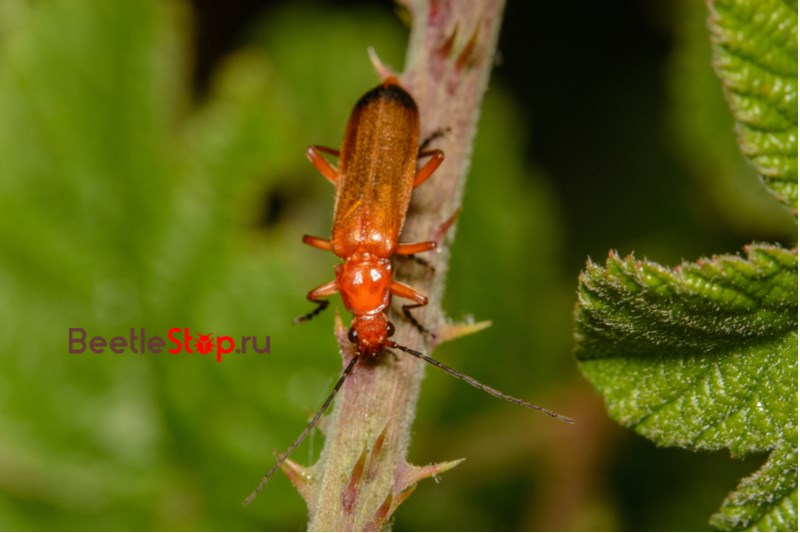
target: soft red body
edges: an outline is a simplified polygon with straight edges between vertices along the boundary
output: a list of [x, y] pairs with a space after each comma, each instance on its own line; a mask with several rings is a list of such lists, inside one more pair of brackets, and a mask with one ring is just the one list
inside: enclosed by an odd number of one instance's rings
[[[401, 245], [397, 242], [405, 220], [413, 189], [426, 180], [443, 158], [441, 151], [435, 150], [427, 154], [434, 156], [420, 172], [416, 171], [419, 156], [419, 114], [414, 99], [391, 78], [363, 96], [356, 105], [350, 117], [340, 152], [316, 146], [309, 149], [308, 155], [312, 162], [336, 187], [336, 198], [331, 241], [308, 236], [303, 239], [310, 245], [331, 250], [344, 261], [336, 268], [336, 279], [310, 292], [308, 298], [324, 306], [319, 299], [339, 292], [347, 309], [354, 314], [350, 335], [361, 356], [374, 356], [387, 345], [387, 337], [394, 331], [386, 314], [392, 294], [413, 300], [418, 305], [426, 305], [427, 298], [409, 287], [392, 280], [391, 257], [396, 253], [414, 253], [435, 248], [434, 242]], [[334, 169], [319, 154], [321, 150], [339, 156], [339, 167]]]
[[390, 302], [390, 286], [392, 279], [391, 256], [395, 253], [410, 201], [416, 170], [419, 142], [419, 117], [416, 105], [410, 95], [396, 84], [380, 86], [367, 93], [356, 105], [348, 123], [341, 151], [331, 244], [335, 254], [346, 261], [337, 267], [336, 278], [344, 304], [355, 316], [353, 326], [361, 347], [370, 352], [383, 346], [388, 325], [385, 310]]

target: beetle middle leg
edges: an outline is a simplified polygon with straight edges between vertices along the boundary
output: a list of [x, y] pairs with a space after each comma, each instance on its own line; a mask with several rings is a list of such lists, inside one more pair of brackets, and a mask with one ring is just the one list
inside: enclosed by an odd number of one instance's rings
[[410, 300], [416, 303], [401, 306], [404, 315], [415, 328], [423, 335], [429, 335], [435, 337], [435, 335], [416, 320], [410, 312], [413, 309], [428, 305], [428, 298], [423, 294], [407, 285], [397, 281], [392, 281], [390, 288], [391, 293], [398, 297]]
[[457, 220], [462, 208], [458, 208], [447, 220], [440, 224], [433, 234], [433, 240], [420, 243], [399, 246], [396, 252], [402, 259], [412, 260], [434, 272], [437, 270], [428, 262], [424, 259], [417, 257], [415, 254], [420, 252], [429, 251], [437, 248], [439, 242], [441, 242], [447, 232]]
[[425, 268], [429, 269], [433, 273], [435, 273], [436, 269], [431, 263], [424, 259], [416, 255], [412, 254], [403, 255], [397, 254], [396, 257], [399, 261], [412, 261]]
[[338, 285], [336, 280], [334, 279], [314, 289], [307, 294], [307, 299], [312, 302], [317, 304], [317, 308], [310, 312], [294, 319], [293, 323], [297, 323], [310, 320], [325, 310], [329, 304], [328, 300], [322, 299], [333, 295], [338, 292]]
[[423, 242], [406, 244], [399, 244], [394, 253], [404, 259], [410, 259], [423, 266], [430, 269], [435, 272], [435, 268], [427, 261], [416, 256], [415, 254], [428, 251], [435, 250], [439, 244], [433, 241], [427, 241]]
[[404, 244], [400, 244], [395, 248], [395, 253], [401, 255], [411, 255], [436, 249], [437, 243], [433, 241]]

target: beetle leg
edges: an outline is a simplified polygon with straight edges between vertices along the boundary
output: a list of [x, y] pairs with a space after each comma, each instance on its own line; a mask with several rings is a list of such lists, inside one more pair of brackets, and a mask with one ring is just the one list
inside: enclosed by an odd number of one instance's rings
[[421, 265], [435, 272], [435, 268], [426, 260], [418, 257], [413, 254], [433, 250], [437, 248], [438, 244], [444, 237], [447, 232], [457, 220], [462, 208], [458, 208], [451, 216], [438, 227], [434, 233], [435, 240], [409, 244], [399, 244], [395, 251], [401, 260], [412, 260]]
[[459, 217], [461, 212], [461, 208], [459, 206], [455, 211], [448, 219], [441, 223], [432, 235], [433, 240], [434, 240], [438, 243], [443, 242], [446, 234], [449, 230], [455, 223]]
[[432, 266], [428, 261], [413, 254], [409, 255], [402, 255], [398, 254], [396, 256], [398, 260], [403, 261], [413, 261], [421, 266], [429, 269], [433, 272], [435, 272], [435, 267]]
[[304, 243], [310, 246], [323, 250], [328, 251], [332, 251], [332, 246], [329, 240], [324, 239], [317, 237], [309, 235], [304, 235], [302, 239]]
[[458, 207], [453, 214], [438, 227], [435, 235], [439, 237], [438, 241], [443, 237], [446, 232], [450, 229], [460, 216], [462, 208]]
[[411, 315], [410, 310], [428, 305], [428, 299], [426, 296], [409, 286], [397, 281], [392, 281], [390, 288], [391, 293], [396, 296], [414, 301], [415, 303], [401, 306], [404, 315], [419, 332], [424, 335], [430, 335], [436, 337], [428, 329], [423, 326]]
[[427, 261], [414, 255], [414, 254], [433, 250], [437, 248], [437, 243], [433, 241], [427, 241], [425, 242], [406, 244], [399, 244], [395, 251], [396, 255], [400, 256], [400, 259], [410, 259], [423, 266], [430, 269], [435, 272], [435, 268]]
[[419, 157], [424, 157], [431, 156], [431, 158], [417, 173], [414, 179], [413, 187], [416, 188], [426, 181], [440, 165], [444, 159], [444, 152], [437, 149], [419, 153]]
[[427, 137], [421, 144], [419, 148], [419, 152], [423, 152], [434, 140], [441, 138], [451, 131], [449, 127], [447, 128], [440, 128], [436, 130]]
[[324, 177], [335, 185], [336, 185], [338, 178], [338, 174], [337, 169], [332, 166], [328, 161], [323, 158], [320, 152], [323, 152], [339, 158], [339, 151], [334, 149], [316, 145], [308, 148], [306, 154], [307, 157], [310, 161]]
[[422, 336], [429, 335], [435, 338], [435, 334], [418, 322], [413, 315], [411, 315], [410, 311], [415, 308], [422, 307], [428, 304], [408, 304], [402, 306], [402, 310], [404, 315], [419, 332]]
[[404, 244], [399, 244], [395, 250], [395, 254], [406, 255], [410, 255], [414, 254], [428, 251], [436, 249], [438, 243], [431, 241], [427, 241], [425, 242], [414, 243]]
[[293, 322], [297, 323], [309, 320], [311, 319], [326, 309], [329, 304], [328, 300], [321, 299], [338, 293], [338, 285], [335, 279], [334, 279], [314, 289], [307, 294], [307, 299], [317, 304], [317, 308], [305, 315], [295, 318]]

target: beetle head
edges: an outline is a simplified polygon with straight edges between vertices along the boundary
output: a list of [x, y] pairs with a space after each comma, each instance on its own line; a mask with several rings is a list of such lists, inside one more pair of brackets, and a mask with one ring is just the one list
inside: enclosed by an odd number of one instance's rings
[[349, 340], [357, 345], [357, 350], [360, 356], [366, 358], [371, 358], [377, 356], [387, 345], [387, 339], [394, 334], [394, 326], [388, 319], [386, 314], [380, 312], [372, 315], [362, 315], [354, 317], [348, 336]]

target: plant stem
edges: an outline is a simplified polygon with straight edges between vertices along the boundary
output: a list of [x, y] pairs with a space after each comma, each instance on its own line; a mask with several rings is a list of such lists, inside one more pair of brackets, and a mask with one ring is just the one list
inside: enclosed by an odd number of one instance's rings
[[[447, 158], [432, 178], [415, 192], [401, 242], [436, 240], [441, 248], [426, 258], [435, 270], [408, 262], [395, 263], [397, 278], [428, 294], [431, 303], [414, 314], [419, 321], [436, 333], [444, 321], [441, 306], [453, 229], [444, 237], [438, 229], [460, 206], [482, 99], [493, 62], [504, 0], [490, 0], [463, 2], [456, 0], [404, 0], [413, 18], [406, 70], [400, 77], [401, 83], [414, 97], [420, 110], [422, 140], [439, 129], [447, 133], [433, 143], [434, 147], [443, 149]], [[405, 462], [424, 363], [399, 351], [395, 357], [386, 353], [374, 364], [359, 362], [341, 389], [333, 411], [326, 423], [326, 442], [319, 462], [308, 470], [288, 460], [283, 468], [308, 503], [310, 516], [309, 530], [384, 530], [393, 512], [413, 490], [417, 481], [452, 468], [458, 461], [423, 467], [413, 466]], [[392, 312], [397, 330], [395, 341], [428, 354], [435, 348], [435, 341], [423, 339], [417, 330], [404, 319], [396, 304]], [[337, 318], [337, 336], [345, 364], [353, 358], [353, 345], [346, 339], [346, 330]]]

